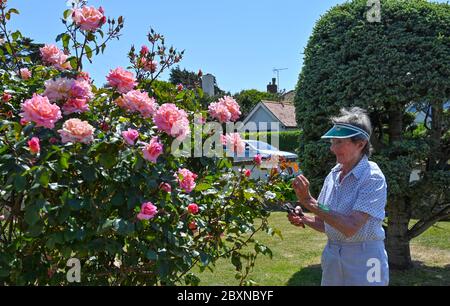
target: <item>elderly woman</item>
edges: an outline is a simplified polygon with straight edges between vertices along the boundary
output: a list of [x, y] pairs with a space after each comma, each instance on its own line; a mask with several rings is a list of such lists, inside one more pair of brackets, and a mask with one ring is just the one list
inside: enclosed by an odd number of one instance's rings
[[321, 261], [323, 286], [342, 285], [388, 285], [389, 279], [389, 272], [387, 256], [384, 245], [385, 234], [382, 225], [385, 214], [387, 187], [384, 175], [376, 163], [369, 161], [370, 153], [370, 137], [372, 130], [370, 120], [366, 113], [363, 109], [355, 107], [350, 109], [341, 109], [341, 116], [331, 118], [334, 125], [322, 138], [331, 139], [331, 150], [336, 157], [337, 164], [331, 171], [326, 178], [319, 196], [317, 200], [311, 196], [309, 189], [309, 181], [305, 176], [301, 175], [294, 180], [293, 187], [301, 206], [315, 215], [302, 215], [300, 206], [295, 207], [297, 214], [288, 214], [289, 221], [296, 226], [308, 226], [327, 235], [328, 242], [323, 252]]

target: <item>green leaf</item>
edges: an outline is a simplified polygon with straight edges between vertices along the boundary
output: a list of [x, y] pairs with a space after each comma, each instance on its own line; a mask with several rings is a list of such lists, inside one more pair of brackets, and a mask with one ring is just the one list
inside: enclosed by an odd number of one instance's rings
[[25, 211], [24, 218], [27, 224], [32, 225], [36, 224], [39, 220], [40, 219], [39, 214], [40, 209], [38, 206], [34, 205], [29, 205], [31, 206], [26, 207]]
[[85, 45], [84, 50], [85, 48], [85, 53], [88, 59], [91, 59], [92, 57], [93, 52], [91, 48], [87, 45]]
[[72, 9], [68, 9], [66, 10], [65, 10], [63, 14], [65, 20], [66, 19], [72, 14], [72, 11], [73, 13]]
[[205, 183], [201, 183], [197, 185], [196, 186], [195, 190], [198, 191], [202, 191], [207, 190], [213, 187], [209, 184]]
[[49, 174], [48, 173], [46, 169], [42, 170], [39, 176], [39, 182], [42, 187], [47, 188], [50, 180]]
[[158, 254], [153, 250], [148, 250], [146, 253], [146, 258], [150, 260], [157, 260], [158, 256]]
[[108, 152], [101, 154], [100, 159], [100, 161], [101, 165], [107, 169], [110, 169], [114, 167], [117, 163], [117, 159], [116, 155], [112, 152]]
[[134, 223], [121, 219], [115, 219], [113, 223], [113, 229], [117, 231], [120, 235], [125, 236], [127, 236], [134, 232], [135, 228]]
[[118, 206], [122, 206], [125, 202], [125, 198], [123, 194], [119, 192], [120, 193], [117, 193], [112, 197], [111, 202], [112, 205], [118, 207]]
[[70, 154], [66, 152], [63, 152], [61, 155], [59, 162], [60, 167], [63, 169], [67, 169], [69, 168], [69, 164]]
[[78, 211], [82, 209], [83, 205], [83, 201], [78, 199], [70, 199], [68, 202], [68, 204], [71, 210], [76, 211]]
[[11, 36], [12, 37], [14, 41], [16, 41], [20, 38], [23, 37], [20, 31], [16, 31], [12, 33]]
[[21, 175], [17, 174], [16, 175], [14, 181], [14, 185], [15, 189], [17, 192], [21, 192], [24, 191], [27, 183], [27, 181], [25, 177]]
[[69, 48], [69, 43], [71, 38], [69, 34], [66, 33], [62, 35], [61, 40], [62, 38], [62, 43], [64, 48]]

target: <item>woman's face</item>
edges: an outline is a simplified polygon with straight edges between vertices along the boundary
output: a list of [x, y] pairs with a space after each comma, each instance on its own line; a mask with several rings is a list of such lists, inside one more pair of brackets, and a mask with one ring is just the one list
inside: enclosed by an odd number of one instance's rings
[[336, 155], [337, 163], [344, 164], [351, 163], [355, 160], [359, 158], [362, 150], [365, 144], [364, 142], [360, 141], [354, 142], [349, 139], [344, 139], [333, 138], [331, 141], [331, 145], [330, 150]]

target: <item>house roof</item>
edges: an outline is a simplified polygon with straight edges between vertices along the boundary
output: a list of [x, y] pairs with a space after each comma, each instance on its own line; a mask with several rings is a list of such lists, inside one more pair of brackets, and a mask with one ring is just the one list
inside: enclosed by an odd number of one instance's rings
[[295, 112], [295, 107], [293, 103], [289, 102], [266, 101], [262, 101], [261, 103], [286, 127], [297, 127]]

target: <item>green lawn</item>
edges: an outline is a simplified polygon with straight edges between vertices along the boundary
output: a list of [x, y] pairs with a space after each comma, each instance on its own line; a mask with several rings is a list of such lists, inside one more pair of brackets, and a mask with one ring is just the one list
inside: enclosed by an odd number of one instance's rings
[[[265, 244], [273, 251], [273, 259], [263, 255], [259, 255], [254, 269], [249, 277], [260, 285], [291, 285], [295, 286], [304, 285], [320, 285], [321, 274], [320, 261], [321, 253], [326, 241], [326, 236], [310, 229], [296, 228], [287, 221], [286, 214], [281, 212], [273, 212], [270, 218], [271, 226], [282, 230], [283, 240], [276, 236], [272, 237], [264, 233], [258, 233], [255, 238]], [[412, 241], [411, 246], [413, 260], [416, 267], [406, 272], [391, 271], [390, 279], [392, 285], [450, 285], [450, 222], [440, 222], [423, 234]], [[198, 275], [201, 280], [200, 285], [239, 285], [238, 281], [234, 277], [235, 273], [233, 265], [224, 259], [217, 263], [214, 273], [206, 271]]]

